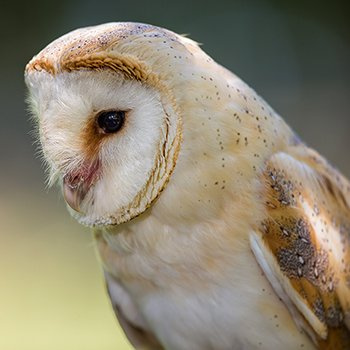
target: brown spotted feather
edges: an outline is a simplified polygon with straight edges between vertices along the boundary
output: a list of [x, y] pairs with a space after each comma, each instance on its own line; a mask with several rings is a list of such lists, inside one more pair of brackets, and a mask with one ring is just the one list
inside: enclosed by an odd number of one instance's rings
[[350, 207], [349, 183], [317, 153], [299, 145], [290, 149], [288, 153], [280, 153], [273, 156], [269, 161], [263, 176], [268, 217], [261, 225], [261, 240], [266, 256], [272, 256], [270, 267], [281, 284], [285, 294], [292, 300], [303, 320], [305, 329], [312, 329], [311, 335], [320, 349], [350, 349], [350, 266]]

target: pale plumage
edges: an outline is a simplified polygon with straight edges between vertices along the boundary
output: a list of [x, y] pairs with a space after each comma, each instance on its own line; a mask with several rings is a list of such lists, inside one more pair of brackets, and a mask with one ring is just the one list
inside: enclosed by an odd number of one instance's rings
[[[69, 210], [81, 223], [94, 227], [97, 245], [105, 270], [111, 299], [121, 325], [136, 348], [161, 349], [338, 349], [349, 349], [350, 303], [350, 184], [318, 155], [303, 145], [279, 116], [251, 89], [237, 77], [213, 61], [191, 40], [157, 27], [132, 23], [112, 23], [73, 31], [55, 41], [36, 56], [25, 68], [32, 109], [37, 118], [44, 157], [50, 168], [52, 182], [63, 179], [67, 203], [80, 212]], [[124, 112], [123, 126], [118, 132], [102, 133], [98, 116], [111, 110]]]

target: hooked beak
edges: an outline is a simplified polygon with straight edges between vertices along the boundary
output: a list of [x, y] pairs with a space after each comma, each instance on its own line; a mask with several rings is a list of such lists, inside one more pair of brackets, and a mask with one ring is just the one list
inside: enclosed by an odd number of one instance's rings
[[68, 205], [74, 210], [80, 213], [82, 213], [81, 205], [85, 197], [89, 190], [96, 181], [97, 179], [99, 167], [99, 162], [97, 161], [92, 163], [89, 167], [84, 168], [79, 171], [74, 173], [66, 174], [63, 178], [63, 192], [64, 198]]
[[69, 175], [65, 175], [63, 179], [63, 192], [64, 198], [68, 205], [74, 210], [81, 213], [81, 204], [85, 197], [90, 187], [83, 179], [79, 178], [71, 179]]

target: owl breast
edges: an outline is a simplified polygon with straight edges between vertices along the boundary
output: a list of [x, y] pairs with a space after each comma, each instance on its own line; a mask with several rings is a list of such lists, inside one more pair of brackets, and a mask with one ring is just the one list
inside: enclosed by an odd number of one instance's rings
[[[248, 247], [236, 256], [221, 264], [222, 272], [216, 276], [214, 271], [203, 271], [197, 267], [196, 272], [189, 277], [175, 261], [171, 262], [156, 252], [147, 258], [140, 251], [136, 252], [124, 241], [120, 231], [118, 241], [107, 243], [102, 235], [97, 238], [99, 250], [107, 271], [107, 282], [111, 299], [120, 322], [127, 335], [133, 339], [135, 345], [138, 341], [138, 335], [133, 333], [135, 328], [155, 339], [166, 349], [187, 350], [272, 349], [286, 349], [294, 350], [301, 346], [305, 349], [315, 349], [309, 338], [298, 330], [285, 306], [276, 295], [258, 267]], [[132, 227], [128, 227], [127, 232], [131, 233]], [[145, 224], [144, 231], [148, 231]], [[139, 344], [145, 344], [144, 340]]]

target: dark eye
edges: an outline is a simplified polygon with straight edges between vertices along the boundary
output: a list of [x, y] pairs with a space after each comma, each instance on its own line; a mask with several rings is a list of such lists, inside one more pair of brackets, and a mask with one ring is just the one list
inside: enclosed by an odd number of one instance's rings
[[104, 111], [99, 114], [97, 118], [98, 126], [102, 129], [104, 133], [114, 133], [120, 130], [123, 125], [125, 118], [125, 111], [117, 111], [111, 110], [109, 111]]

